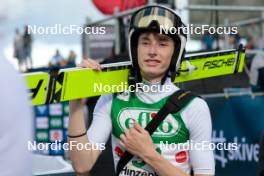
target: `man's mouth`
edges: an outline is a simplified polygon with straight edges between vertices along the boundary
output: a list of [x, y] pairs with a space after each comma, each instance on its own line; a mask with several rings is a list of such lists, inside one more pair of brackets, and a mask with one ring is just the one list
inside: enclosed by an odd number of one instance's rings
[[159, 60], [153, 59], [147, 59], [146, 58], [145, 63], [150, 66], [155, 66], [159, 64], [161, 62]]

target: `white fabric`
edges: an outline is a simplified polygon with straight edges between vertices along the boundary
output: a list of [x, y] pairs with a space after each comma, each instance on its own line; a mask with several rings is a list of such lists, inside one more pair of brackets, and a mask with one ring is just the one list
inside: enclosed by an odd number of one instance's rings
[[33, 172], [32, 170], [33, 175], [41, 175], [56, 174], [60, 174], [74, 172], [74, 171], [71, 164], [65, 161], [62, 156], [49, 156], [38, 154], [33, 154], [32, 161], [33, 159]]
[[[212, 131], [211, 118], [210, 114], [209, 109], [205, 101], [199, 98], [195, 98], [186, 109], [185, 109], [180, 113], [186, 126], [189, 131], [190, 135], [190, 140], [197, 142], [207, 141], [211, 143], [211, 135]], [[90, 128], [88, 130], [88, 137], [90, 142], [97, 143], [105, 143], [111, 133], [112, 126], [111, 119], [111, 113], [112, 95], [105, 95], [100, 97], [95, 107], [93, 121]], [[215, 169], [215, 165], [214, 160], [213, 151], [201, 151], [193, 150], [189, 152], [191, 165], [196, 175], [197, 174], [210, 174], [214, 175]], [[163, 98], [168, 96], [180, 88], [172, 84], [168, 78], [164, 85], [171, 85], [171, 91], [169, 92], [151, 93], [153, 92], [135, 93], [139, 98], [146, 103], [153, 103], [157, 102]]]
[[250, 73], [250, 84], [254, 86], [256, 86], [258, 81], [258, 69], [260, 68], [264, 68], [264, 54], [260, 53], [261, 54], [256, 54], [256, 55], [253, 59], [251, 64]]
[[31, 155], [27, 148], [28, 141], [32, 140], [33, 128], [33, 119], [32, 112], [26, 91], [26, 86], [22, 80], [22, 78], [7, 61], [4, 57], [0, 51], [0, 78], [1, 82], [0, 91], [0, 107], [1, 111], [0, 116], [0, 145], [0, 176], [13, 176], [17, 175], [26, 176], [31, 175]]

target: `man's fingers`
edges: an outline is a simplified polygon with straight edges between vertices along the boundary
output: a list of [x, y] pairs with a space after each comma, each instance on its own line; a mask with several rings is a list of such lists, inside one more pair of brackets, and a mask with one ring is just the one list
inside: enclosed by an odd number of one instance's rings
[[87, 62], [92, 63], [90, 64], [96, 67], [96, 68], [101, 69], [101, 65], [96, 61], [92, 59], [88, 58], [87, 60], [86, 58]]
[[124, 143], [121, 141], [119, 142], [122, 147], [126, 148]]
[[139, 123], [135, 121], [134, 124], [134, 128], [138, 131], [142, 133], [145, 132], [144, 128], [143, 128], [138, 124]]
[[97, 71], [101, 71], [102, 69], [101, 65], [99, 63], [97, 66], [96, 64], [96, 69]]
[[89, 68], [99, 71], [101, 71], [102, 68], [100, 64], [97, 62], [89, 58], [86, 58], [88, 59], [84, 59], [80, 64], [77, 65], [80, 67], [85, 68]]
[[91, 67], [91, 63], [90, 62], [86, 60], [82, 60], [82, 62], [77, 66], [85, 68], [90, 68]]
[[130, 137], [130, 130], [128, 129], [129, 130], [125, 130], [124, 134], [126, 138]]
[[123, 134], [120, 135], [120, 140], [124, 142], [126, 140], [126, 136]]

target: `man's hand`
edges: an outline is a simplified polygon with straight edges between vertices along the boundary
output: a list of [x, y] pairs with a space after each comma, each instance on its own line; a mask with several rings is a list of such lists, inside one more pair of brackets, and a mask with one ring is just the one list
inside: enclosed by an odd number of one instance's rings
[[100, 64], [96, 61], [92, 59], [88, 58], [84, 59], [83, 59], [81, 63], [76, 66], [84, 68], [89, 68], [93, 69], [97, 71], [101, 71], [102, 68]]
[[124, 134], [120, 135], [121, 142], [120, 143], [126, 150], [135, 155], [139, 157], [144, 160], [145, 156], [147, 156], [154, 152], [155, 152], [155, 145], [154, 145], [150, 136], [148, 132], [143, 128], [135, 121], [134, 123], [134, 127], [130, 128], [131, 129], [126, 130]]
[[136, 122], [134, 122], [134, 127], [130, 128], [129, 130], [125, 131], [125, 133], [120, 136], [121, 141], [120, 142], [121, 145], [126, 148], [127, 151], [140, 158], [152, 167], [153, 167], [158, 174], [158, 175], [163, 176], [176, 176], [174, 175], [181, 176], [189, 176], [189, 175], [185, 173], [180, 169], [171, 164], [171, 163], [160, 155], [155, 149], [155, 145], [154, 145], [150, 136], [149, 133]]

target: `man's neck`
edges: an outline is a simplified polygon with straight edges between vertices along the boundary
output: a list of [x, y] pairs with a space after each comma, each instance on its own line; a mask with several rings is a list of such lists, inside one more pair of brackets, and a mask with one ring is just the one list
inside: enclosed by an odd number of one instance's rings
[[161, 81], [161, 79], [148, 79], [142, 78], [143, 82], [145, 82], [151, 84], [159, 84]]
[[158, 79], [154, 80], [148, 80], [144, 78], [142, 78], [142, 82], [145, 84], [150, 85], [155, 85], [153, 84], [157, 85], [161, 83], [161, 80], [156, 80]]
[[146, 82], [150, 83], [151, 84], [157, 84], [161, 82], [161, 81], [164, 76], [162, 76], [154, 78], [149, 77], [142, 75], [142, 79]]

